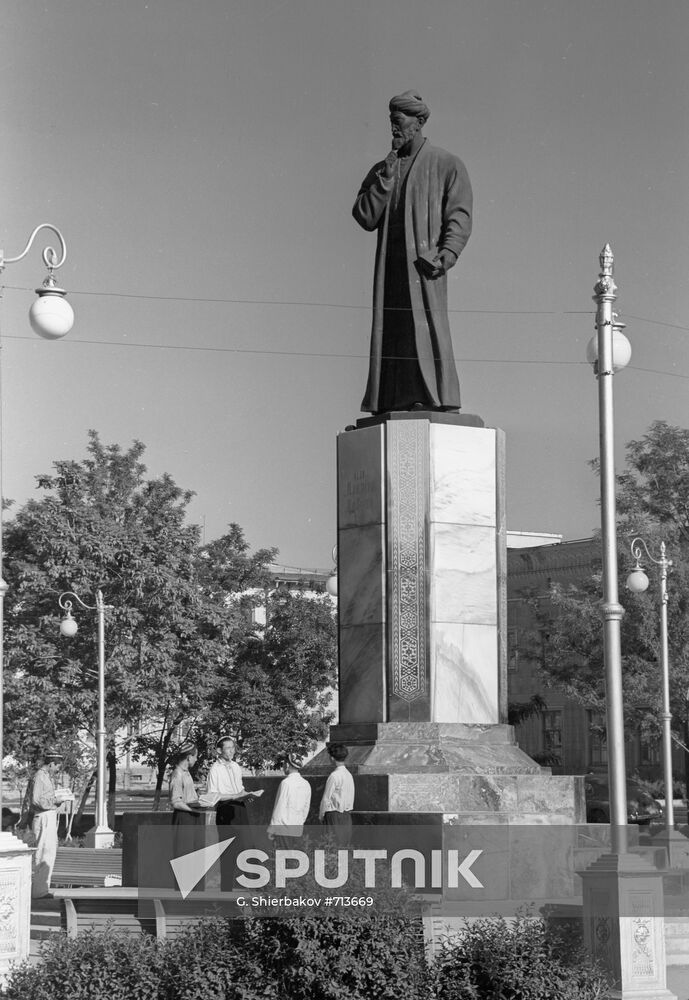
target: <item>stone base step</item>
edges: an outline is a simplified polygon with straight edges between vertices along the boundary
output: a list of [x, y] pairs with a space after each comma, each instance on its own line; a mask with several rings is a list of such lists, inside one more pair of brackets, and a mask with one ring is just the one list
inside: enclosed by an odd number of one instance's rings
[[62, 905], [60, 900], [43, 899], [34, 903], [31, 910], [30, 931], [30, 953], [29, 957], [31, 961], [38, 960], [42, 943], [58, 934], [62, 931], [61, 911]]
[[46, 927], [44, 928], [55, 927], [60, 928], [61, 924], [61, 915], [59, 911], [32, 911], [31, 916], [31, 927]]

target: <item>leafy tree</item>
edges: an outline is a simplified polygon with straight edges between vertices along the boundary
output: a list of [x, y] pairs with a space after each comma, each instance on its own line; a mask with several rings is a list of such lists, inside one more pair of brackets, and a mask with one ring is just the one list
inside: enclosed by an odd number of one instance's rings
[[273, 579], [267, 566], [277, 557], [278, 550], [274, 548], [263, 548], [251, 554], [249, 543], [245, 540], [242, 528], [235, 523], [230, 523], [228, 532], [219, 538], [202, 547], [197, 560], [197, 566], [199, 581], [209, 595], [223, 599], [231, 595], [243, 595], [252, 590], [269, 590], [273, 585]]
[[50, 741], [73, 752], [79, 730], [93, 731], [96, 708], [97, 674], [96, 626], [75, 602], [74, 613], [81, 623], [77, 635], [70, 641], [59, 636], [58, 594], [72, 590], [91, 605], [97, 590], [102, 590], [106, 603], [106, 727], [111, 742], [116, 729], [148, 719], [160, 719], [158, 753], [153, 752], [161, 782], [175, 728], [202, 711], [221, 676], [231, 668], [234, 644], [247, 628], [242, 613], [198, 584], [199, 528], [185, 521], [192, 493], [177, 486], [169, 475], [147, 480], [141, 459], [145, 447], [137, 441], [127, 450], [102, 444], [97, 432], [91, 431], [85, 461], [56, 461], [53, 474], [37, 478], [45, 497], [29, 501], [6, 526], [5, 571], [10, 588], [7, 603], [6, 750], [23, 757]]
[[[102, 444], [97, 432], [90, 432], [85, 461], [57, 460], [52, 474], [37, 477], [42, 497], [27, 502], [5, 526], [5, 572], [10, 588], [6, 604], [6, 751], [24, 762], [49, 743], [63, 750], [70, 773], [86, 758], [92, 759], [97, 697], [97, 612], [83, 610], [72, 596], [79, 631], [71, 640], [60, 636], [58, 595], [71, 590], [92, 607], [99, 589], [106, 603], [105, 649], [107, 757], [113, 796], [117, 752], [115, 732], [128, 729], [127, 745], [134, 757], [156, 768], [159, 793], [172, 752], [188, 734], [214, 742], [218, 732], [230, 729], [242, 735], [244, 761], [254, 767], [273, 760], [286, 748], [302, 752], [323, 736], [332, 713], [330, 690], [335, 681], [335, 623], [329, 601], [280, 591], [271, 595], [269, 622], [265, 628], [254, 625], [252, 607], [266, 602], [272, 582], [268, 567], [277, 550], [264, 548], [252, 553], [240, 527], [232, 523], [224, 536], [200, 548], [198, 527], [186, 521], [191, 492], [180, 489], [168, 475], [149, 480], [142, 460], [144, 445], [137, 441], [128, 449]], [[92, 740], [79, 742], [85, 732]]]
[[329, 598], [279, 589], [268, 596], [266, 627], [258, 627], [246, 638], [237, 654], [233, 668], [216, 690], [206, 732], [209, 743], [212, 733], [235, 733], [240, 739], [239, 759], [250, 768], [271, 766], [284, 751], [304, 754], [326, 735], [328, 723], [333, 718], [337, 655], [335, 618]]
[[[686, 719], [685, 695], [689, 681], [689, 431], [657, 421], [642, 438], [628, 443], [626, 467], [617, 478], [618, 531], [620, 583], [620, 601], [626, 610], [621, 626], [625, 720], [628, 731], [638, 731], [647, 741], [659, 738], [662, 694], [660, 664], [660, 592], [657, 568], [644, 556], [642, 561], [651, 583], [645, 595], [633, 595], [624, 589], [624, 581], [634, 564], [629, 547], [634, 537], [642, 536], [657, 559], [664, 540], [673, 565], [668, 578], [668, 634], [669, 638], [671, 709], [675, 726]], [[534, 601], [544, 645], [541, 663], [546, 680], [586, 706], [603, 711], [605, 706], [604, 667], [600, 603], [602, 592], [601, 574], [597, 572], [578, 586], [551, 586], [548, 603]]]

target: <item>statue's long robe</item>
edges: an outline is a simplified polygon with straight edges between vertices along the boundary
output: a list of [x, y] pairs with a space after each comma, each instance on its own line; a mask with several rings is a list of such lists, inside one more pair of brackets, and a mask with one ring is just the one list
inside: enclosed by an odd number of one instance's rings
[[[404, 187], [404, 235], [407, 261], [406, 278], [413, 321], [413, 337], [419, 373], [426, 397], [422, 402], [434, 407], [460, 408], [460, 396], [447, 310], [447, 277], [426, 278], [414, 262], [421, 256], [448, 249], [459, 256], [470, 236], [472, 220], [472, 191], [466, 168], [459, 158], [424, 141], [409, 168]], [[364, 180], [353, 208], [353, 216], [364, 229], [378, 232], [375, 266], [369, 378], [361, 409], [370, 412], [380, 412], [382, 401], [386, 408], [396, 408], [381, 398], [381, 379], [384, 362], [383, 355], [383, 337], [387, 325], [387, 344], [394, 329], [396, 304], [385, 314], [385, 272], [391, 199], [395, 179], [384, 176], [382, 160], [374, 166]], [[406, 408], [406, 401], [401, 401], [397, 408]]]

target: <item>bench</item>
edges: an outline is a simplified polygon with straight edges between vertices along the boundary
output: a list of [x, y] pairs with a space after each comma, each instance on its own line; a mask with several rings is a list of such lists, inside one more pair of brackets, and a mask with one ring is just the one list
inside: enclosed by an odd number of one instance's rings
[[122, 877], [122, 850], [118, 848], [106, 848], [58, 847], [56, 861], [51, 880], [53, 886], [97, 887], [106, 885], [106, 878], [110, 884], [120, 884]]
[[[105, 890], [97, 888], [56, 889], [52, 897], [62, 903], [62, 925], [69, 937], [76, 937], [80, 931], [93, 930], [102, 932], [111, 928], [121, 933], [145, 933], [153, 935], [159, 940], [165, 940], [180, 934], [203, 919], [192, 901], [186, 906], [183, 900], [158, 898], [148, 889], [143, 896], [136, 887], [118, 887]], [[217, 897], [217, 903], [227, 904], [227, 893]], [[215, 897], [203, 897], [212, 904]]]

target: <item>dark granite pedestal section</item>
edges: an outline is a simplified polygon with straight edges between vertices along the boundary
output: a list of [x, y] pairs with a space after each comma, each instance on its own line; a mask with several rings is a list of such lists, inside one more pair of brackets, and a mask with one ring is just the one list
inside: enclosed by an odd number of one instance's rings
[[[346, 767], [354, 774], [436, 773], [489, 774], [543, 774], [543, 770], [515, 744], [512, 726], [451, 723], [388, 723], [338, 724], [330, 728], [330, 743], [343, 743], [350, 749]], [[305, 772], [311, 774], [323, 773], [332, 769], [332, 763], [326, 750], [306, 765]]]
[[416, 419], [423, 418], [428, 420], [432, 423], [439, 423], [452, 424], [460, 426], [485, 427], [485, 422], [480, 416], [473, 414], [466, 414], [450, 411], [428, 410], [414, 410], [410, 411], [387, 411], [364, 418], [358, 419], [355, 426], [359, 428], [373, 426], [387, 421]]
[[[354, 776], [356, 791], [355, 812], [437, 813], [461, 818], [461, 822], [530, 823], [582, 823], [585, 818], [583, 779], [575, 776], [554, 776], [531, 759], [515, 744], [512, 726], [439, 723], [372, 723], [368, 724], [342, 724], [331, 727], [330, 742], [345, 743], [349, 750], [347, 766]], [[306, 777], [325, 775], [333, 765], [327, 751], [322, 751], [303, 769]]]

